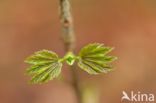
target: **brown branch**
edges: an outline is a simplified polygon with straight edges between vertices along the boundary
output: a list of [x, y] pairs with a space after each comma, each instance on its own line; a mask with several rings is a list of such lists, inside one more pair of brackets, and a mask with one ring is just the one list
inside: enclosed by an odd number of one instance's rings
[[[68, 51], [74, 52], [75, 44], [75, 37], [73, 25], [73, 21], [70, 8], [70, 4], [69, 0], [60, 0], [60, 13], [62, 28], [62, 37], [65, 47], [66, 52], [70, 52]], [[80, 88], [79, 90], [79, 85], [78, 76], [76, 70], [76, 66], [74, 65], [72, 66], [71, 67], [71, 71], [72, 81], [72, 85], [75, 90], [75, 92], [77, 96], [78, 103], [81, 103], [82, 102], [81, 97]]]
[[62, 33], [63, 31], [62, 36], [64, 42], [66, 51], [74, 51], [75, 45], [75, 36], [73, 27], [73, 23], [72, 16], [70, 10], [70, 4], [69, 0], [60, 0], [60, 15], [62, 26]]

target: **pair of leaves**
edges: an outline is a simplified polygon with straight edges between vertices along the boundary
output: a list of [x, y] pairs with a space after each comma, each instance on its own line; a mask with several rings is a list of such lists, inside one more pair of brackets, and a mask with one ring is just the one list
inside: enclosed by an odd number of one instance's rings
[[117, 59], [116, 58], [116, 57], [106, 55], [114, 48], [108, 47], [106, 47], [102, 44], [96, 43], [92, 43], [94, 44], [90, 44], [81, 49], [77, 57], [71, 52], [67, 53], [63, 58], [59, 58], [57, 54], [51, 51], [45, 50], [39, 51], [35, 53], [31, 56], [27, 58], [25, 62], [31, 65], [27, 70], [27, 74], [32, 76], [31, 83], [44, 83], [54, 78], [58, 77], [61, 72], [62, 64], [62, 62], [66, 61], [68, 65], [74, 65], [72, 64], [76, 61], [78, 62], [78, 66], [83, 70], [91, 74], [108, 73], [106, 72], [111, 71], [112, 67], [110, 63]]

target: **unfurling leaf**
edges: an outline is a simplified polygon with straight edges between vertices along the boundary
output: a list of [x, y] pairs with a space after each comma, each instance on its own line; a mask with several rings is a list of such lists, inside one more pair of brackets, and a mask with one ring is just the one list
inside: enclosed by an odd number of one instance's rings
[[34, 55], [31, 56], [26, 59], [25, 62], [31, 65], [27, 70], [27, 74], [32, 76], [31, 83], [35, 83], [33, 84], [40, 83], [44, 83], [48, 81], [53, 79], [54, 78], [58, 77], [61, 72], [62, 64], [59, 60], [59, 59], [56, 53], [46, 50], [42, 50], [42, 51], [35, 52]]
[[65, 55], [64, 59], [65, 59], [67, 64], [72, 65], [73, 65], [76, 59], [75, 55], [71, 52], [69, 52]]
[[92, 43], [94, 44], [90, 44], [81, 49], [80, 53], [79, 51], [78, 60], [79, 60], [78, 64], [80, 68], [84, 70], [90, 74], [98, 74], [103, 72], [106, 73], [111, 70], [112, 70], [112, 67], [110, 63], [117, 59], [116, 57], [112, 56], [108, 56], [107, 54], [112, 51], [113, 48], [109, 47], [106, 47], [102, 44], [96, 43]]

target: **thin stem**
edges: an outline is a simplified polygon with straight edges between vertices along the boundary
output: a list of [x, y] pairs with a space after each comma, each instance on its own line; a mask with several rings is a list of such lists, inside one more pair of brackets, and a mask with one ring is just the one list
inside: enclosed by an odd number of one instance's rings
[[[62, 37], [65, 47], [66, 52], [70, 52], [68, 51], [74, 52], [75, 46], [75, 37], [73, 25], [73, 19], [71, 13], [70, 3], [69, 0], [60, 0], [60, 13], [62, 28]], [[79, 90], [79, 85], [78, 76], [76, 70], [76, 66], [74, 65], [72, 66], [71, 67], [72, 83], [72, 85], [75, 90], [75, 92], [77, 96], [78, 103], [81, 103], [82, 102], [81, 97], [80, 88]]]
[[76, 65], [74, 64], [75, 65], [71, 66], [71, 70], [72, 78], [73, 79], [72, 82], [73, 87], [74, 87], [77, 98], [78, 103], [82, 103], [82, 97], [81, 92], [79, 86], [79, 82], [77, 73], [76, 69]]
[[69, 0], [60, 0], [60, 13], [62, 28], [62, 38], [64, 42], [65, 46], [65, 50], [68, 51], [74, 51], [75, 45], [75, 36], [73, 26], [73, 21], [72, 16], [70, 10], [70, 4]]

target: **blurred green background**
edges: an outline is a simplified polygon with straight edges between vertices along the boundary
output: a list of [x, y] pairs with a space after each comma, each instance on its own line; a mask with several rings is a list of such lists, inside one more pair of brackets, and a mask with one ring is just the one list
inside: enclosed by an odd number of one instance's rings
[[[116, 70], [110, 73], [96, 76], [89, 75], [81, 70], [78, 70], [81, 85], [89, 86], [92, 85], [96, 86], [100, 94], [100, 103], [121, 103], [122, 91], [140, 91], [144, 93], [156, 93], [156, 27], [156, 0], [72, 0], [72, 12], [74, 17], [74, 21], [77, 41], [77, 51], [86, 44], [94, 42], [98, 42], [115, 47], [115, 49], [112, 54], [118, 56], [119, 58], [114, 64]], [[59, 0], [0, 0], [0, 103], [76, 103], [76, 99], [73, 88], [67, 83], [65, 83], [55, 80], [43, 85], [29, 85], [28, 83], [29, 77], [24, 75], [27, 65], [23, 62], [26, 57], [35, 51], [45, 49], [52, 50], [63, 56], [64, 54], [64, 47], [60, 37], [61, 31], [61, 25], [60, 25], [58, 8]], [[70, 70], [65, 67], [62, 72], [67, 81], [71, 81]]]

